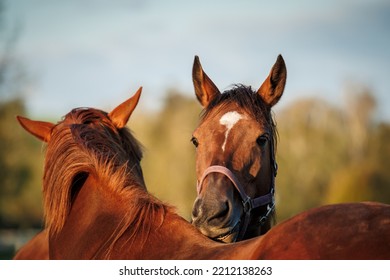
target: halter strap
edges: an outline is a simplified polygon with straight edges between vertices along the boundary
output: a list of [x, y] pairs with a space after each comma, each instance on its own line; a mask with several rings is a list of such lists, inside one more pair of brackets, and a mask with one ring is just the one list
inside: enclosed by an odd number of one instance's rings
[[223, 166], [217, 165], [212, 165], [205, 170], [201, 179], [197, 184], [197, 191], [199, 195], [201, 191], [204, 179], [211, 173], [219, 173], [223, 174], [228, 177], [235, 187], [239, 193], [241, 197], [242, 201], [244, 205], [244, 212], [250, 212], [254, 208], [255, 208], [269, 204], [273, 202], [274, 193], [273, 189], [274, 189], [273, 183], [271, 187], [271, 191], [267, 194], [253, 199], [248, 196], [237, 178], [230, 169]]

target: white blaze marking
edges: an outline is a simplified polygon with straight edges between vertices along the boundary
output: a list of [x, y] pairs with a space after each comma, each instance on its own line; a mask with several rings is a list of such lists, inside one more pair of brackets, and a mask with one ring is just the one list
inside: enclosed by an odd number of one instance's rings
[[223, 115], [220, 120], [220, 124], [226, 126], [225, 139], [222, 147], [223, 152], [225, 150], [225, 146], [227, 141], [228, 135], [230, 131], [233, 127], [239, 120], [244, 118], [243, 116], [235, 111], [231, 111], [233, 112], [228, 112]]

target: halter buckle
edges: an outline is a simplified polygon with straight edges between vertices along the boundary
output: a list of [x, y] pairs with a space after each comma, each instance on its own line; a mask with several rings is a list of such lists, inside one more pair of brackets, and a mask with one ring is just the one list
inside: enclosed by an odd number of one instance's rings
[[243, 209], [245, 213], [246, 213], [250, 212], [253, 208], [253, 206], [252, 199], [249, 197], [248, 196], [246, 200], [242, 202], [243, 206]]
[[274, 211], [275, 207], [275, 204], [273, 199], [273, 202], [267, 205], [267, 210], [266, 214], [261, 217], [258, 224], [263, 225], [269, 217], [270, 214]]

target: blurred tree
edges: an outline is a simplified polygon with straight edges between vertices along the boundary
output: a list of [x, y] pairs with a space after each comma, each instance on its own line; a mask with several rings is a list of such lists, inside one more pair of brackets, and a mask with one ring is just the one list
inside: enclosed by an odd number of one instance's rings
[[142, 163], [146, 183], [149, 191], [161, 199], [178, 208], [178, 212], [186, 219], [190, 218], [192, 206], [196, 196], [195, 155], [195, 150], [190, 141], [192, 133], [196, 127], [201, 109], [194, 98], [189, 98], [182, 94], [174, 90], [168, 90], [164, 105], [161, 111], [155, 113], [154, 115], [149, 112], [130, 124], [139, 140], [146, 146], [145, 153]]
[[386, 170], [389, 165], [390, 148], [386, 139], [389, 135], [388, 125], [375, 123], [373, 117], [375, 110], [375, 99], [370, 91], [363, 87], [355, 87], [353, 92], [348, 92], [346, 104], [342, 107], [338, 107], [320, 99], [307, 99], [298, 101], [278, 113], [277, 117], [280, 140], [277, 157], [280, 167], [280, 171], [277, 180], [277, 203], [278, 220], [280, 221], [309, 208], [329, 203], [336, 203], [353, 201], [372, 200], [390, 203], [390, 174]]
[[349, 143], [349, 149], [351, 160], [358, 161], [362, 159], [367, 155], [368, 149], [368, 141], [372, 131], [375, 129], [375, 125], [373, 121], [373, 114], [376, 108], [376, 102], [371, 92], [363, 86], [358, 86], [360, 87], [350, 85], [346, 92], [346, 104], [345, 112], [348, 129]]
[[41, 184], [42, 164], [41, 144], [30, 136], [20, 127], [15, 118], [16, 115], [25, 113], [23, 102], [19, 99], [0, 103], [0, 227], [40, 227], [42, 217], [41, 196]]
[[15, 116], [19, 114], [25, 115], [24, 103], [21, 97], [24, 95], [27, 83], [24, 69], [15, 56], [13, 50], [19, 33], [17, 27], [9, 29], [4, 23], [4, 2], [0, 0], [0, 228], [7, 227], [23, 227], [40, 226], [42, 214], [41, 200], [41, 172], [42, 160], [40, 144], [25, 133], [16, 120]]
[[[367, 136], [366, 145], [360, 148], [358, 152], [358, 158], [354, 157], [350, 164], [335, 172], [330, 181], [327, 195], [324, 200], [324, 203], [334, 203], [370, 200], [386, 203], [390, 203], [390, 174], [387, 169], [390, 165], [390, 145], [387, 143], [390, 136], [390, 125], [381, 123], [370, 129], [370, 133]], [[365, 150], [363, 156], [360, 150]]]
[[347, 149], [347, 140], [343, 135], [344, 131], [343, 126], [343, 116], [341, 111], [323, 100], [319, 99], [304, 99], [296, 102], [277, 114], [277, 122], [280, 139], [277, 151], [277, 158], [280, 170], [277, 177], [277, 194], [278, 202], [277, 206], [278, 214], [278, 220], [284, 219], [303, 210], [316, 206], [320, 204], [330, 177], [334, 170], [340, 168], [346, 163], [348, 154]]
[[17, 23], [12, 26], [6, 25], [4, 21], [4, 14], [5, 8], [4, 1], [0, 0], [0, 101], [14, 99], [23, 95], [27, 85], [27, 76], [24, 69], [19, 60], [15, 55], [14, 51], [16, 43], [20, 33], [20, 27]]

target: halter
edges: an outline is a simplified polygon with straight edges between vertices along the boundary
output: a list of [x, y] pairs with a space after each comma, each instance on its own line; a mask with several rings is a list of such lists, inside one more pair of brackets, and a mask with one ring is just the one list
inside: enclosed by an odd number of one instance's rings
[[197, 182], [197, 193], [200, 194], [202, 187], [204, 179], [211, 173], [220, 173], [226, 176], [233, 184], [236, 189], [240, 194], [243, 206], [243, 210], [245, 214], [243, 224], [243, 226], [239, 232], [237, 240], [241, 240], [245, 233], [249, 224], [251, 210], [255, 208], [267, 205], [267, 212], [260, 218], [259, 222], [260, 226], [267, 220], [275, 208], [274, 190], [275, 188], [275, 178], [277, 174], [278, 166], [274, 158], [274, 149], [272, 144], [271, 147], [271, 161], [273, 170], [273, 174], [271, 182], [270, 192], [264, 195], [254, 198], [247, 195], [243, 187], [237, 178], [231, 170], [223, 166], [219, 165], [214, 165], [207, 167], [202, 176], [200, 181]]

